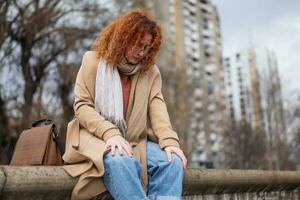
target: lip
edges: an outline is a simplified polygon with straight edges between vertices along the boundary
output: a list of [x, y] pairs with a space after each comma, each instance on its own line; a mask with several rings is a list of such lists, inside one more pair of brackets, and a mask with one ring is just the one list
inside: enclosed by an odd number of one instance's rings
[[136, 62], [138, 62], [142, 59], [139, 58], [133, 57]]

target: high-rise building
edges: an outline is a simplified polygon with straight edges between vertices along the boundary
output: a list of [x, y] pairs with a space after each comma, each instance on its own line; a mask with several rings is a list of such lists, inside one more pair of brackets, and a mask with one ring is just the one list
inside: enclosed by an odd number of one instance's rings
[[[222, 59], [222, 46], [220, 30], [220, 22], [217, 10], [210, 0], [168, 0], [162, 1], [155, 0], [143, 2], [152, 11], [162, 26], [164, 34], [164, 41], [158, 61], [162, 73], [164, 84], [163, 92], [167, 102], [172, 122], [180, 137], [189, 159], [189, 165], [195, 167], [204, 166], [209, 167], [222, 165], [224, 158], [229, 131], [234, 129], [236, 125], [250, 125], [255, 133], [265, 132], [270, 137], [283, 137], [285, 126], [283, 115], [280, 80], [278, 73], [277, 61], [273, 53], [255, 50], [251, 48], [238, 52], [234, 56]], [[260, 70], [266, 68], [265, 72]]]
[[226, 76], [227, 84], [226, 88], [227, 94], [227, 106], [229, 109], [231, 120], [234, 124], [236, 122], [249, 123], [255, 131], [263, 128], [263, 115], [261, 103], [260, 75], [257, 68], [257, 62], [256, 55], [253, 49], [251, 48], [247, 50], [237, 53], [230, 58], [226, 58], [224, 64], [224, 68], [226, 68]]
[[[222, 154], [219, 154], [223, 128], [225, 118], [224, 83], [222, 63], [222, 50], [219, 18], [217, 10], [210, 0], [173, 0], [157, 1], [146, 1], [145, 4], [152, 10], [155, 15], [161, 22], [164, 31], [165, 41], [158, 63], [165, 76], [169, 76], [165, 81], [166, 86], [165, 95], [170, 104], [179, 110], [178, 115], [175, 114], [175, 128], [184, 127], [185, 137], [187, 150], [189, 157], [190, 165], [197, 167], [201, 166], [212, 167], [213, 163], [218, 166]], [[185, 122], [188, 126], [182, 126]], [[179, 98], [183, 100], [175, 100]]]
[[279, 135], [285, 132], [285, 126], [281, 93], [281, 86], [276, 57], [274, 53], [268, 50], [263, 50], [250, 48], [235, 54], [234, 56], [225, 58], [224, 62], [225, 78], [227, 84], [226, 87], [226, 94], [227, 110], [230, 114], [231, 124], [235, 124], [236, 122], [249, 123], [254, 131], [258, 133], [264, 131], [269, 137], [268, 139]]

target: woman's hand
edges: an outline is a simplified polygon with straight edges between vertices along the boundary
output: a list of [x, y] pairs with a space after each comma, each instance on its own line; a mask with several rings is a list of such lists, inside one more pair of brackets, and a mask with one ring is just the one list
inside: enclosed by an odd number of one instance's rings
[[163, 149], [165, 150], [167, 154], [168, 160], [170, 163], [172, 160], [172, 152], [176, 153], [181, 159], [183, 164], [184, 169], [186, 169], [187, 161], [187, 160], [183, 152], [180, 148], [173, 146], [168, 146]]
[[123, 138], [122, 136], [118, 135], [110, 137], [107, 141], [104, 147], [104, 151], [105, 151], [110, 148], [111, 148], [111, 153], [113, 157], [115, 153], [115, 152], [116, 145], [119, 151], [121, 156], [123, 155], [124, 150], [126, 151], [129, 156], [133, 156], [132, 154], [132, 150], [131, 146], [128, 141]]

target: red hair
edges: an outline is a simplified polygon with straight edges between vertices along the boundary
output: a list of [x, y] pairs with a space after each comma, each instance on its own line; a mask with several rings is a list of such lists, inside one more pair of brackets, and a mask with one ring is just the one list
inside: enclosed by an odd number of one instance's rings
[[152, 34], [152, 42], [150, 46], [150, 50], [146, 56], [141, 60], [142, 69], [146, 70], [155, 64], [155, 60], [161, 45], [162, 39], [162, 35], [160, 26], [158, 24], [146, 10], [140, 9], [134, 9], [127, 12], [114, 20], [107, 26], [102, 30], [96, 39], [92, 46], [92, 50], [96, 51], [98, 52], [98, 56], [104, 58], [105, 61], [113, 66], [115, 66], [121, 62], [125, 57], [127, 52], [133, 49], [144, 35], [146, 33]]

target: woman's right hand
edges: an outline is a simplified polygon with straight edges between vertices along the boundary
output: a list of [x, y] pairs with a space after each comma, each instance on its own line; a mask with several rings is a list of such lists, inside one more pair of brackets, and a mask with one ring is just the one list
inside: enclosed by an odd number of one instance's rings
[[110, 137], [107, 141], [104, 147], [104, 151], [106, 151], [110, 146], [112, 156], [114, 156], [116, 147], [117, 147], [119, 151], [121, 156], [122, 156], [124, 151], [130, 156], [132, 156], [132, 150], [131, 146], [128, 141], [123, 138], [122, 136], [118, 135]]

